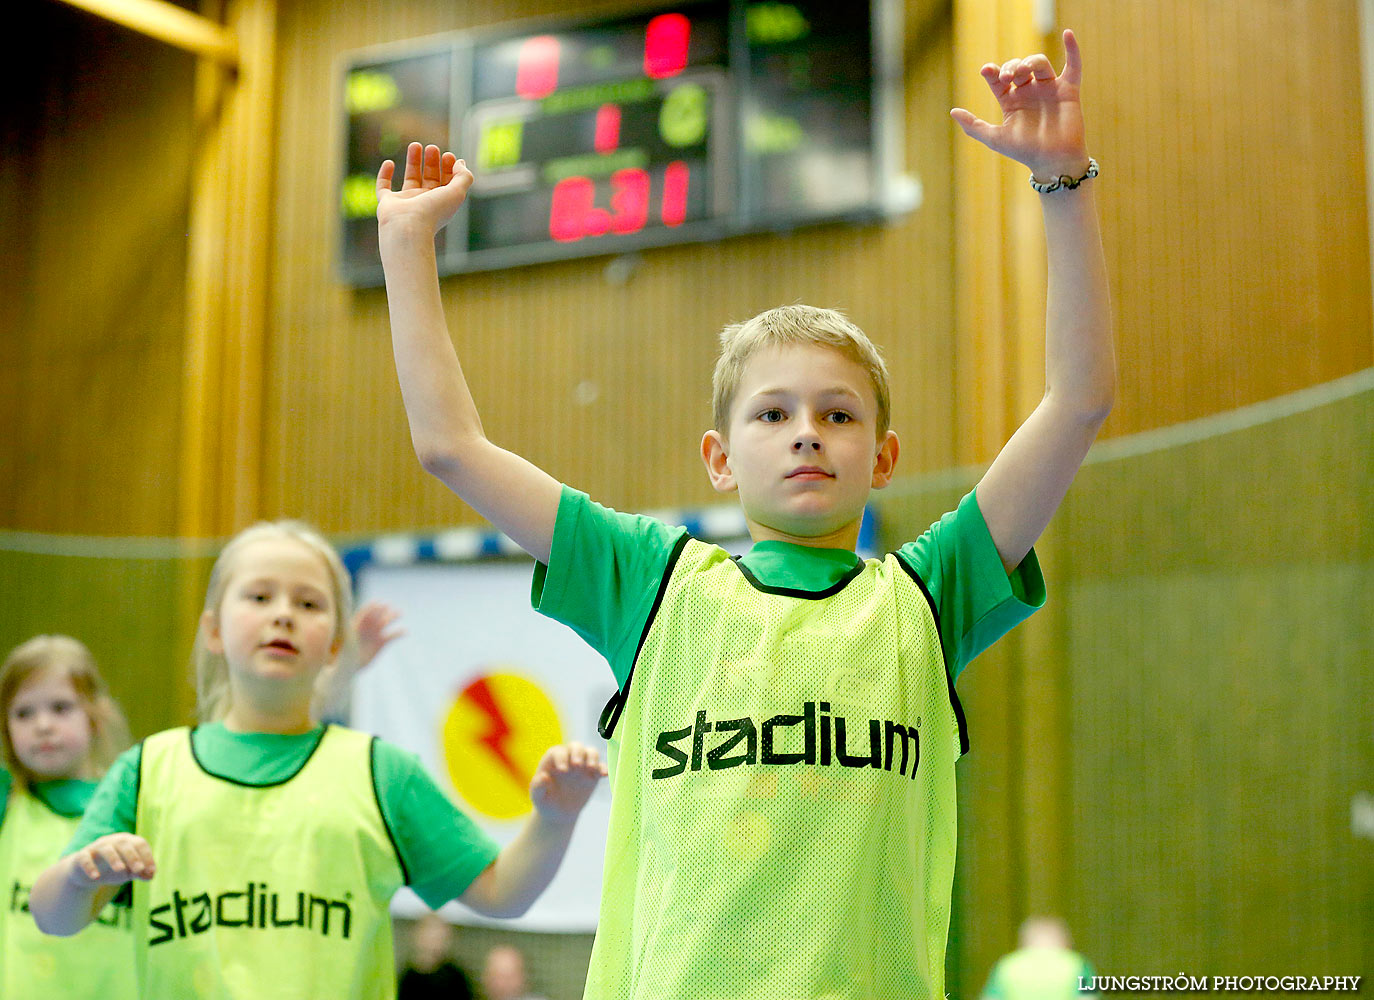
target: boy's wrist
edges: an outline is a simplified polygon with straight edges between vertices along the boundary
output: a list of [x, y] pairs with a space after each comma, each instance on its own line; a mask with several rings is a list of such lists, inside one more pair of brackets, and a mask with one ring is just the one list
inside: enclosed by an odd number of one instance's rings
[[561, 833], [569, 831], [574, 827], [581, 813], [580, 808], [569, 815], [560, 810], [536, 805], [534, 811], [534, 817], [536, 821], [550, 832]]
[[378, 225], [379, 243], [386, 245], [404, 246], [413, 245], [432, 245], [438, 231], [421, 219], [410, 216], [403, 215], [380, 220]]
[[1048, 194], [1063, 190], [1073, 190], [1086, 181], [1099, 175], [1099, 165], [1093, 157], [1087, 157], [1085, 163], [1059, 173], [1049, 174], [1033, 171], [1029, 180], [1031, 187], [1040, 194]]

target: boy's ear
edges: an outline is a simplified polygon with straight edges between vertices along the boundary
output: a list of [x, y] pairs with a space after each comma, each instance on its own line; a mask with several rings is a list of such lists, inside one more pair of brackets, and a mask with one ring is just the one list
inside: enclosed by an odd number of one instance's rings
[[886, 487], [892, 480], [896, 463], [900, 450], [900, 444], [897, 436], [894, 431], [889, 430], [880, 444], [875, 459], [871, 488], [880, 489]]
[[205, 610], [201, 616], [200, 627], [205, 639], [205, 648], [211, 653], [223, 656], [224, 650], [217, 612], [210, 610]]
[[718, 431], [712, 429], [704, 433], [701, 443], [701, 454], [713, 487], [718, 492], [734, 492], [738, 487], [730, 468], [726, 442]]

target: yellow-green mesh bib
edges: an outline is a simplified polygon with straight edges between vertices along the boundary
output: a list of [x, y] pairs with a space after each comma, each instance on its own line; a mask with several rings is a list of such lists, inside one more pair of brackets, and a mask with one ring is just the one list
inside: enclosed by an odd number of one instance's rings
[[80, 817], [61, 817], [27, 792], [11, 791], [0, 828], [0, 872], [5, 873], [4, 906], [0, 913], [0, 996], [6, 1000], [49, 1000], [59, 997], [77, 1000], [131, 1000], [138, 996], [134, 974], [134, 942], [129, 906], [109, 904], [86, 929], [71, 937], [46, 936], [39, 931], [28, 909], [28, 894], [38, 875], [55, 862], [75, 833]]
[[611, 743], [613, 800], [600, 919], [586, 994], [589, 1000], [902, 1000], [941, 998], [956, 837], [954, 764], [961, 751], [961, 718], [946, 671], [934, 613], [924, 591], [895, 556], [868, 561], [820, 599], [755, 586], [724, 550], [692, 540], [674, 563], [645, 636]]
[[188, 729], [168, 730], [143, 743], [136, 831], [149, 842], [158, 870], [152, 882], [134, 882], [135, 926], [139, 928], [139, 971], [144, 996], [204, 1000], [390, 999], [396, 993], [389, 900], [403, 881], [403, 873], [373, 790], [369, 735], [330, 725], [310, 758], [290, 780], [257, 788], [208, 774], [195, 760]]

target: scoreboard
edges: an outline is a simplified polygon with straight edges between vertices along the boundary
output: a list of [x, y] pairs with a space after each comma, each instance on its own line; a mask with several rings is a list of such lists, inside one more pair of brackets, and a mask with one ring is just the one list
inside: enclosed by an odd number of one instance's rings
[[708, 0], [598, 20], [510, 26], [427, 39], [348, 54], [343, 74], [346, 144], [341, 192], [341, 274], [354, 285], [381, 284], [375, 217], [375, 175], [383, 158], [402, 163], [409, 140], [438, 145], [464, 158], [476, 178], [464, 206], [438, 237], [440, 273], [494, 269], [578, 256], [619, 253], [670, 243], [715, 240], [750, 232], [785, 230], [819, 221], [873, 219], [894, 210], [903, 186], [896, 170], [901, 140], [900, 16], [891, 0], [763, 2]]

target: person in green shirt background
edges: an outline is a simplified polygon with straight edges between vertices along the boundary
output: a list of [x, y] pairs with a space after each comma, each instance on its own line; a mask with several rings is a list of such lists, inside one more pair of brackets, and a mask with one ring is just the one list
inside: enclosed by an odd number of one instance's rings
[[1031, 916], [1024, 921], [1019, 931], [1019, 947], [996, 962], [982, 993], [982, 1000], [1069, 1000], [1097, 995], [1092, 987], [1095, 974], [1089, 962], [1073, 949], [1069, 928], [1062, 919], [1046, 916]]
[[34, 883], [72, 837], [101, 776], [117, 754], [128, 745], [128, 729], [85, 644], [64, 635], [39, 635], [14, 648], [0, 667], [0, 745], [3, 749], [0, 788], [0, 887], [4, 894], [0, 911], [0, 996], [10, 1000], [45, 1000], [58, 996], [81, 1000], [132, 998], [136, 997], [130, 912], [127, 898], [110, 902], [81, 934], [65, 940], [42, 935], [29, 912], [29, 894]]
[[351, 583], [337, 554], [316, 532], [294, 521], [249, 527], [226, 545], [212, 570], [194, 653], [202, 725], [157, 733], [121, 756], [102, 780], [63, 858], [40, 876], [29, 898], [34, 918], [45, 932], [67, 936], [85, 927], [124, 884], [131, 883], [139, 995], [235, 999], [275, 995], [388, 1000], [397, 988], [388, 905], [397, 887], [408, 884], [433, 908], [455, 898], [489, 917], [519, 916], [547, 886], [566, 851], [576, 819], [605, 770], [596, 751], [574, 743], [548, 749], [531, 780], [532, 816], [510, 844], [501, 849], [445, 796], [414, 755], [361, 732], [314, 721], [321, 674], [351, 648]]

